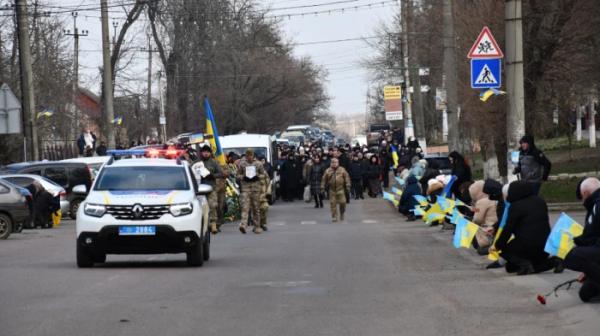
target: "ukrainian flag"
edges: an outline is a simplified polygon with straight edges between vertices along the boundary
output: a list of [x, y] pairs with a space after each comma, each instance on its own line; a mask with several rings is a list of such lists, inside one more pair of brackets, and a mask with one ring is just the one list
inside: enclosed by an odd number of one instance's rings
[[[510, 203], [506, 201], [505, 200], [505, 205], [502, 217], [497, 231], [495, 237], [494, 242], [491, 246], [495, 246], [495, 244], [499, 238], [506, 224], [510, 207]], [[499, 258], [499, 251], [488, 254], [488, 259], [493, 261], [497, 261]]]
[[403, 191], [395, 187], [392, 187], [391, 189], [392, 193], [397, 194], [395, 195], [401, 196], [403, 193]]
[[53, 116], [54, 112], [53, 110], [49, 109], [45, 109], [42, 111], [37, 113], [36, 119], [38, 119], [43, 116], [45, 117], [49, 117]]
[[226, 164], [225, 157], [219, 140], [219, 136], [216, 123], [214, 117], [211, 106], [209, 102], [208, 97], [205, 97], [204, 102], [204, 107], [206, 115], [206, 132], [205, 136], [209, 141], [213, 150], [215, 158], [219, 164], [224, 165]]
[[493, 95], [501, 95], [506, 94], [506, 92], [495, 89], [492, 88], [492, 89], [485, 90], [480, 93], [480, 100], [484, 102], [485, 102]]
[[426, 197], [425, 197], [421, 195], [414, 195], [413, 197], [416, 199], [420, 206], [424, 207], [428, 205], [429, 204]]
[[455, 248], [469, 248], [474, 238], [476, 233], [479, 228], [476, 224], [470, 222], [463, 217], [461, 217], [457, 221], [453, 244]]
[[392, 143], [391, 148], [392, 153], [393, 165], [394, 169], [397, 169], [399, 162], [398, 150]]
[[121, 125], [123, 121], [123, 118], [121, 117], [117, 117], [113, 119], [112, 123], [114, 124]]
[[441, 207], [439, 203], [435, 203], [431, 208], [426, 211], [423, 217], [426, 223], [430, 224], [436, 221], [442, 221], [444, 220], [446, 215], [444, 211]]
[[384, 191], [383, 194], [383, 199], [390, 201], [395, 206], [397, 207], [399, 205], [399, 201], [394, 197], [394, 195]]
[[405, 184], [405, 180], [399, 177], [395, 177], [396, 181], [398, 182], [400, 186], [404, 186]]
[[443, 195], [446, 197], [450, 197], [451, 195], [451, 189], [457, 178], [456, 176], [452, 175], [449, 181], [444, 188], [442, 194]]
[[583, 232], [583, 227], [567, 215], [565, 213], [561, 213], [548, 238], [544, 250], [551, 255], [564, 259], [574, 246], [573, 238], [580, 236]]

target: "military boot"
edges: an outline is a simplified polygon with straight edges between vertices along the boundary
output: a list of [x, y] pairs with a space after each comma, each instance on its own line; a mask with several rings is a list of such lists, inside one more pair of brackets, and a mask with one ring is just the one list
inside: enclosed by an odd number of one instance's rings
[[259, 234], [263, 232], [262, 228], [260, 226], [256, 225], [255, 224], [253, 231], [255, 234]]
[[345, 217], [344, 218], [345, 213], [344, 212], [340, 212], [340, 220], [343, 221], [344, 221]]
[[240, 224], [239, 227], [240, 232], [244, 234], [246, 234], [246, 225], [244, 224]]
[[212, 223], [214, 224], [211, 224], [211, 234], [216, 234], [220, 231], [219, 230], [216, 223]]

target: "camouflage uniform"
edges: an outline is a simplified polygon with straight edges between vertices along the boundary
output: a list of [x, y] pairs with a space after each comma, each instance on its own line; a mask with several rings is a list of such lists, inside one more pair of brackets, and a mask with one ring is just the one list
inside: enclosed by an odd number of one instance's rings
[[335, 169], [331, 168], [331, 167], [326, 170], [323, 176], [321, 184], [321, 190], [329, 190], [331, 211], [332, 218], [335, 223], [338, 219], [337, 210], [338, 203], [340, 210], [340, 220], [344, 220], [344, 216], [346, 205], [346, 193], [351, 187], [351, 180], [349, 175], [345, 169], [341, 166]]
[[[217, 162], [214, 159], [210, 158], [206, 160], [201, 160], [194, 164], [192, 167], [200, 183], [209, 185], [213, 187], [213, 192], [210, 193], [207, 198], [210, 210], [209, 215], [210, 229], [213, 234], [217, 233], [218, 231], [217, 221], [218, 217], [218, 206], [217, 183], [217, 179], [222, 179], [223, 176], [221, 168]], [[210, 173], [209, 175], [202, 178], [198, 171], [202, 163], [204, 166]]]
[[[238, 177], [241, 182], [241, 215], [240, 232], [245, 233], [248, 222], [249, 212], [252, 211], [252, 217], [255, 223], [261, 223], [260, 218], [260, 208], [261, 186], [262, 188], [261, 179], [266, 173], [261, 162], [255, 159], [251, 162], [248, 162], [246, 158], [239, 161]], [[254, 167], [256, 174], [251, 180], [246, 176], [246, 172], [249, 167]], [[263, 230], [256, 224], [253, 231], [259, 233]]]
[[270, 186], [270, 179], [266, 173], [261, 179], [261, 183], [260, 206], [260, 226], [262, 230], [267, 231], [267, 218], [268, 214], [269, 206], [268, 198], [271, 193]]

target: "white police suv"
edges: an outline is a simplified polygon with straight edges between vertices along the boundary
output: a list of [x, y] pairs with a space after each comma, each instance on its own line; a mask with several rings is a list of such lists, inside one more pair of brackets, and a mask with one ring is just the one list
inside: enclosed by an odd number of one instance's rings
[[[77, 267], [91, 267], [96, 263], [105, 263], [107, 254], [141, 254], [186, 253], [189, 266], [200, 266], [210, 257], [210, 231], [208, 227], [209, 208], [206, 196], [213, 189], [206, 185], [199, 185], [187, 162], [178, 160], [154, 159], [125, 159], [117, 160], [113, 158], [103, 166], [94, 182], [88, 195], [79, 208], [76, 221], [77, 241]], [[127, 155], [126, 151], [121, 151], [121, 155]]]

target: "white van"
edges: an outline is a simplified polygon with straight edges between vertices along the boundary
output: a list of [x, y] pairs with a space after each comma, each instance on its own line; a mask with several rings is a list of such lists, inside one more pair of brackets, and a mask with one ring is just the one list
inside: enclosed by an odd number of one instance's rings
[[226, 156], [231, 152], [233, 152], [240, 156], [244, 155], [247, 149], [251, 149], [255, 152], [255, 157], [265, 157], [267, 162], [273, 167], [273, 177], [271, 180], [271, 185], [272, 193], [268, 203], [273, 204], [277, 198], [277, 187], [279, 183], [279, 176], [276, 170], [277, 166], [278, 155], [275, 141], [273, 141], [270, 135], [260, 134], [239, 134], [235, 135], [223, 136], [219, 138], [222, 150]]

